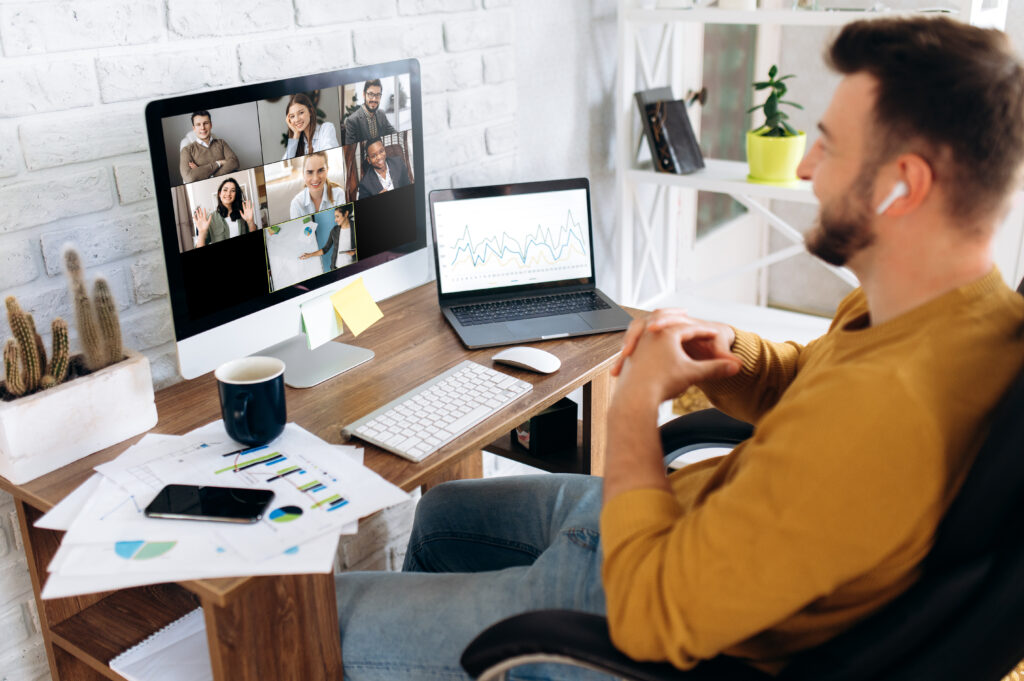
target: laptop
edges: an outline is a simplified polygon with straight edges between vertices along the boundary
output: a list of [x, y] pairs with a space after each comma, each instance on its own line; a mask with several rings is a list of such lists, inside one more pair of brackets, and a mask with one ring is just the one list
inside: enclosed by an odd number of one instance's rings
[[625, 330], [631, 321], [630, 315], [596, 287], [588, 179], [561, 180], [430, 191], [429, 199], [440, 308], [467, 348], [471, 349]]

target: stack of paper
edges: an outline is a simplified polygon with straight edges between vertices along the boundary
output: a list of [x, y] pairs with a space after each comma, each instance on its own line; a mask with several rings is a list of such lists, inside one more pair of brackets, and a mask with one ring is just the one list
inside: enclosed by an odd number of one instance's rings
[[202, 607], [189, 613], [111, 660], [109, 664], [111, 669], [130, 681], [212, 681], [213, 677]]
[[[339, 534], [355, 534], [358, 519], [409, 498], [407, 494], [361, 464], [362, 451], [353, 447], [329, 445], [293, 423], [287, 425], [282, 435], [264, 448], [239, 452], [239, 445], [228, 437], [220, 420], [182, 436], [148, 435], [116, 459], [95, 468], [99, 472], [39, 520], [36, 526], [67, 531], [48, 569], [50, 574], [41, 596], [55, 598], [153, 583], [229, 576], [324, 573], [331, 572]], [[276, 494], [262, 520], [251, 525], [147, 518], [142, 511], [166, 484], [185, 484], [272, 489]]]

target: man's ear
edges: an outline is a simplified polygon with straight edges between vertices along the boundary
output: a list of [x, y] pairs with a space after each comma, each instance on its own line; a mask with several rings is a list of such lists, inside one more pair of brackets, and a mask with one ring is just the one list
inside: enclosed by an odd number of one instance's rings
[[903, 192], [896, 192], [896, 197], [884, 202], [890, 204], [885, 206], [879, 205], [879, 214], [884, 214], [891, 217], [896, 217], [909, 214], [924, 202], [931, 193], [934, 182], [934, 174], [929, 162], [919, 155], [912, 153], [908, 153], [899, 156], [895, 162], [898, 179], [893, 191], [903, 184]]

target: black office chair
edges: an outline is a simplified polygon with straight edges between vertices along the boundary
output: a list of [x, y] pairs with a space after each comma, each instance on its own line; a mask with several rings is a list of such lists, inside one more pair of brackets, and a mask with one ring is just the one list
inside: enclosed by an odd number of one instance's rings
[[[483, 680], [493, 680], [520, 663], [557, 662], [595, 669], [627, 680], [650, 681], [977, 681], [999, 680], [1024, 658], [1024, 448], [1024, 371], [1020, 373], [994, 411], [992, 426], [961, 489], [941, 523], [919, 580], [892, 603], [827, 643], [797, 655], [777, 677], [764, 674], [735, 659], [719, 656], [685, 673], [665, 663], [637, 663], [616, 650], [609, 637], [605, 617], [564, 610], [533, 611], [501, 621], [483, 632], [465, 650], [460, 662], [470, 675]], [[681, 452], [701, 446], [735, 445], [750, 435], [752, 427], [711, 409], [679, 418], [663, 426], [661, 434], [667, 462]]]

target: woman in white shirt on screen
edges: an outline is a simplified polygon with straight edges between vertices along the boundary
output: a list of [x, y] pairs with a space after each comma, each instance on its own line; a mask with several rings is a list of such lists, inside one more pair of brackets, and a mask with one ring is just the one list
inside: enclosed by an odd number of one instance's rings
[[331, 122], [317, 123], [316, 110], [311, 100], [304, 93], [297, 93], [291, 97], [286, 108], [286, 124], [288, 128], [288, 138], [285, 153], [282, 160], [290, 159], [314, 152], [321, 151], [339, 146], [336, 130]]
[[305, 188], [295, 196], [290, 205], [290, 218], [293, 219], [321, 211], [341, 204], [345, 202], [343, 188], [328, 179], [328, 158], [326, 152], [315, 152], [304, 157], [302, 167], [302, 176]]

